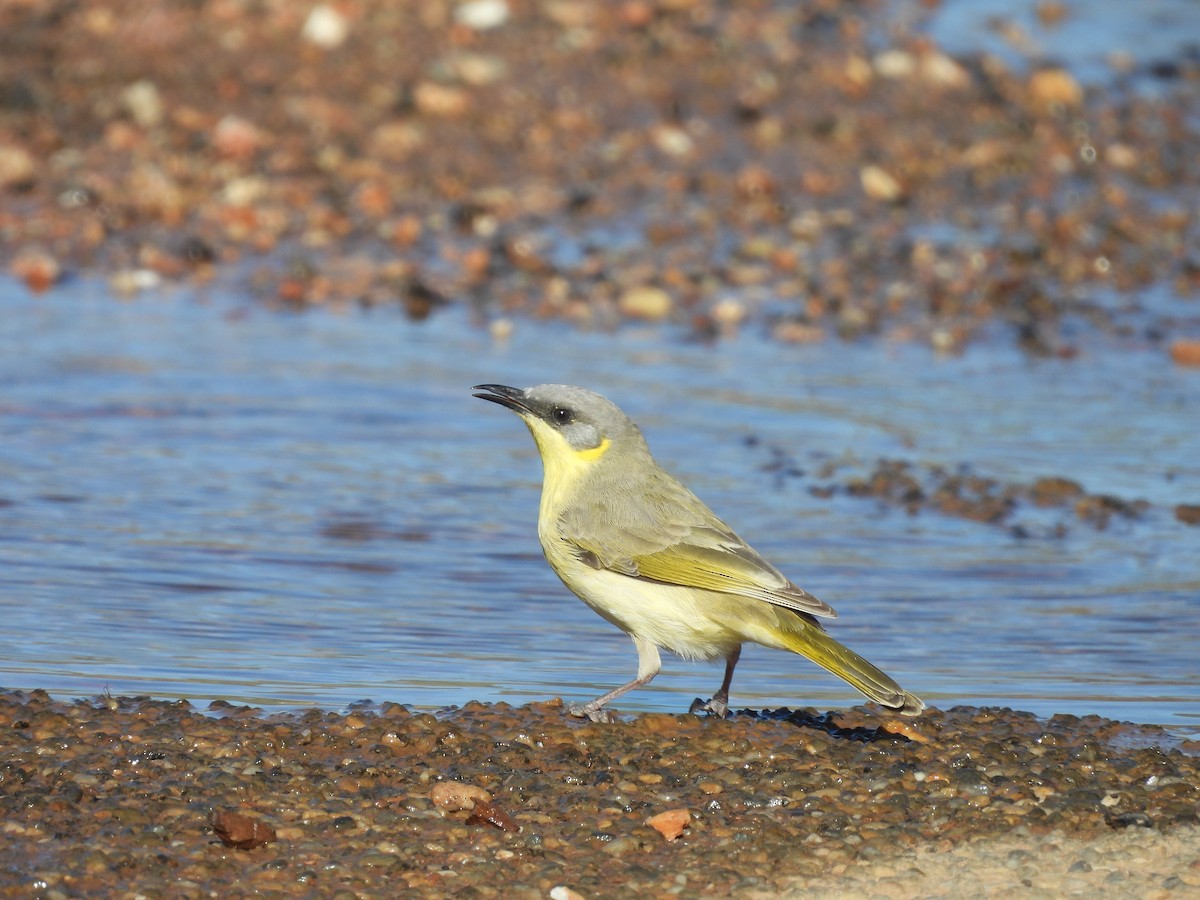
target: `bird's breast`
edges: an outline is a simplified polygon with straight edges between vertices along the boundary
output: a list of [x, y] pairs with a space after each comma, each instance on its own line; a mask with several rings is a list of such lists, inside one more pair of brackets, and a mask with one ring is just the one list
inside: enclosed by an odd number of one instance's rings
[[649, 581], [590, 566], [579, 558], [564, 540], [543, 540], [543, 548], [548, 562], [561, 579], [585, 604], [602, 617], [631, 636], [644, 639], [689, 659], [708, 660], [726, 657], [746, 639], [737, 623], [744, 619], [738, 611], [727, 608], [730, 604], [741, 607], [745, 600], [679, 586]]

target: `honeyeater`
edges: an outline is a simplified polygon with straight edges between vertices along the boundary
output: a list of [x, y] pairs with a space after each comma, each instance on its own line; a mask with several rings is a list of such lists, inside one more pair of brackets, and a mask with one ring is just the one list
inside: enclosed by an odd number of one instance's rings
[[660, 647], [692, 660], [725, 660], [725, 677], [711, 700], [692, 703], [692, 712], [726, 715], [732, 676], [745, 641], [800, 654], [835, 674], [880, 705], [914, 716], [924, 708], [924, 703], [867, 660], [827, 635], [817, 617], [837, 616], [829, 605], [797, 586], [747, 544], [689, 490], [656, 463], [638, 426], [607, 398], [581, 387], [548, 384], [522, 389], [492, 383], [475, 386], [476, 396], [516, 411], [531, 432], [545, 468], [537, 529], [546, 560], [568, 588], [601, 616], [631, 636], [639, 655], [636, 678], [584, 704], [568, 708], [573, 715], [608, 722], [607, 703], [652, 680], [661, 669]]

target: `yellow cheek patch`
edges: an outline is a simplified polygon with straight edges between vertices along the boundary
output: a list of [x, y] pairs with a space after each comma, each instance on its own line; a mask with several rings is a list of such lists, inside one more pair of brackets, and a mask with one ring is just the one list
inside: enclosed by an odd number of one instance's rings
[[584, 461], [591, 462], [597, 460], [607, 452], [611, 445], [611, 440], [606, 438], [596, 447], [579, 451], [575, 451], [578, 458]]
[[532, 417], [523, 417], [536, 442], [546, 473], [543, 499], [569, 489], [591, 464], [602, 457], [611, 448], [611, 439], [606, 438], [596, 447], [580, 451], [572, 448], [561, 433], [539, 419]]
[[549, 523], [554, 522], [566, 503], [570, 502], [581, 477], [589, 470], [590, 464], [601, 457], [611, 447], [611, 441], [606, 439], [597, 447], [582, 451], [575, 451], [559, 432], [537, 418], [522, 416], [535, 440], [543, 463], [545, 474], [539, 516], [542, 521]]

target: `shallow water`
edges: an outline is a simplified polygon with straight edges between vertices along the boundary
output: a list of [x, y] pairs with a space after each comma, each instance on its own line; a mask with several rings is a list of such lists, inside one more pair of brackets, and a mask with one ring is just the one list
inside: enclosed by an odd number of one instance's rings
[[[1086, 84], [1108, 84], [1115, 75], [1130, 69], [1136, 74], [1171, 80], [1173, 67], [1181, 55], [1194, 57], [1200, 42], [1200, 10], [1194, 0], [1090, 0], [1058, 4], [1064, 14], [1059, 20], [1044, 21], [1037, 11], [1053, 6], [1040, 0], [948, 0], [933, 7], [915, 0], [891, 0], [893, 22], [914, 25], [949, 53], [987, 53], [1018, 69], [1045, 64], [1064, 65]], [[1151, 88], [1151, 82], [1138, 78], [1138, 89]]]
[[[473, 383], [580, 382], [610, 395], [641, 423], [658, 457], [795, 580], [840, 610], [833, 632], [936, 706], [973, 703], [1195, 726], [1200, 716], [1196, 655], [1200, 624], [1200, 530], [1174, 521], [1169, 504], [1200, 501], [1200, 447], [1195, 428], [1200, 372], [1172, 367], [1161, 347], [1092, 340], [1076, 360], [1031, 360], [999, 342], [974, 346], [961, 358], [937, 358], [921, 347], [870, 342], [787, 346], [750, 334], [713, 346], [689, 345], [668, 329], [627, 327], [615, 336], [582, 334], [559, 324], [518, 323], [510, 341], [498, 344], [454, 310], [417, 325], [392, 312], [285, 314], [252, 303], [179, 294], [117, 302], [98, 283], [76, 282], [39, 299], [2, 279], [0, 302], [0, 685], [84, 696], [104, 692], [335, 709], [365, 697], [435, 707], [475, 700], [520, 702], [557, 695], [583, 700], [632, 676], [636, 657], [628, 640], [566, 592], [542, 561], [534, 530], [541, 470], [530, 437], [514, 415], [469, 396]], [[914, 516], [855, 498], [818, 499], [808, 491], [823, 460], [854, 458], [868, 468], [880, 456], [957, 466], [1010, 481], [1063, 474], [1093, 491], [1154, 502], [1146, 517], [1101, 531], [1071, 519], [1066, 537], [1050, 538], [1045, 513], [1021, 512], [1034, 537], [1020, 540], [1001, 528], [924, 513]], [[829, 705], [857, 703], [857, 694], [799, 657], [748, 647], [734, 685], [735, 705]], [[680, 710], [717, 687], [719, 668], [667, 658], [660, 678], [620, 704], [626, 710]], [[768, 469], [779, 454], [809, 474], [781, 477]]]

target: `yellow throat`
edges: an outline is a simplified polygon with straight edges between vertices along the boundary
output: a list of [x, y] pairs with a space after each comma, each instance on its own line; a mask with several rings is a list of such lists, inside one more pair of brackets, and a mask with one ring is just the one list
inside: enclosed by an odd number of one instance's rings
[[528, 416], [522, 416], [536, 443], [544, 468], [544, 482], [540, 506], [540, 520], [546, 521], [555, 516], [574, 495], [577, 484], [584, 474], [604, 456], [611, 446], [611, 439], [605, 438], [597, 447], [580, 450], [573, 449], [560, 432], [539, 419]]

